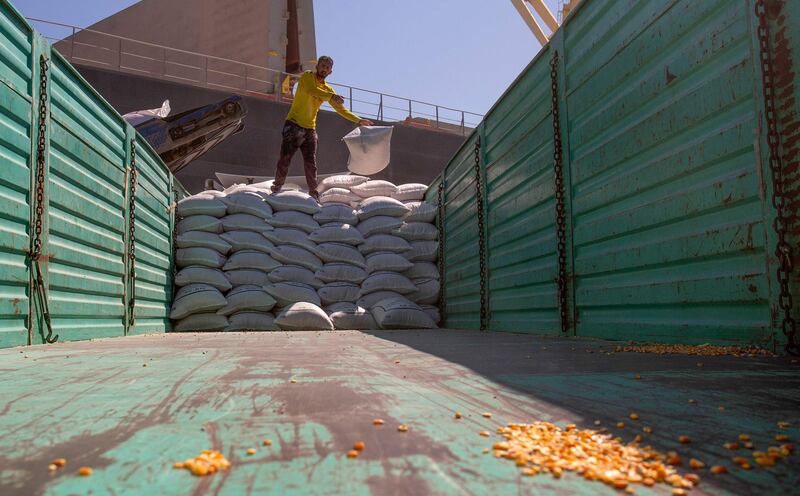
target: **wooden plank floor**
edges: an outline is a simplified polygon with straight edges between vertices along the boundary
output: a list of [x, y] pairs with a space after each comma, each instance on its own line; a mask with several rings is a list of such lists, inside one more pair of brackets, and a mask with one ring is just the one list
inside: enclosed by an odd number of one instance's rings
[[[734, 454], [721, 446], [744, 432], [752, 436], [756, 449], [766, 450], [779, 432], [800, 441], [800, 366], [787, 358], [702, 357], [607, 353], [615, 344], [600, 341], [541, 338], [518, 334], [441, 330], [417, 331], [171, 334], [142, 336], [0, 350], [0, 495], [46, 494], [415, 494], [618, 494], [605, 486], [568, 474], [561, 479], [522, 476], [512, 462], [481, 453], [500, 438], [493, 431], [505, 423], [544, 420], [593, 428], [596, 418], [628, 442], [648, 424], [655, 431], [644, 440], [660, 450], [676, 450], [687, 460], [694, 456], [710, 464], [725, 463], [732, 473], [716, 477], [701, 469], [702, 483], [691, 494], [790, 494], [800, 485], [800, 454], [794, 454], [770, 469], [736, 470], [730, 460]], [[232, 463], [230, 471], [199, 479], [171, 464], [198, 455], [203, 449], [220, 449]], [[344, 455], [357, 440], [367, 443], [362, 456], [354, 460]], [[47, 468], [51, 460], [66, 457], [67, 467], [51, 474]], [[670, 488], [637, 488], [637, 494], [671, 494]], [[89, 478], [74, 475], [80, 465], [95, 469]], [[692, 444], [679, 445], [678, 435], [690, 435]], [[790, 429], [779, 430], [777, 421], [792, 422]], [[380, 428], [371, 423], [377, 416], [387, 423]], [[641, 416], [636, 423], [627, 418], [633, 410]], [[400, 423], [409, 425], [409, 433], [397, 432]], [[274, 440], [270, 448], [260, 445], [265, 437]], [[477, 434], [483, 429], [493, 433], [488, 439]], [[455, 410], [465, 414], [462, 420], [452, 418]], [[619, 420], [627, 422], [624, 430], [614, 427]], [[256, 455], [247, 456], [247, 448], [257, 448]]]

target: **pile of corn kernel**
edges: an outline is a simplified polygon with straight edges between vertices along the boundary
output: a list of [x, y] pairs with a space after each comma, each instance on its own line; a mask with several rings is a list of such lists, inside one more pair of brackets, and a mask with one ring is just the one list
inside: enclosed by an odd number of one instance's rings
[[226, 470], [230, 467], [230, 463], [219, 451], [213, 450], [203, 450], [200, 455], [192, 459], [188, 459], [183, 462], [177, 462], [172, 467], [176, 469], [187, 469], [194, 475], [199, 476], [203, 476], [212, 474], [216, 472], [220, 469]]
[[753, 346], [746, 347], [738, 346], [713, 346], [709, 344], [699, 345], [667, 344], [631, 344], [624, 346], [616, 346], [614, 352], [654, 353], [652, 354], [679, 354], [705, 356], [775, 356], [774, 354], [764, 349]]
[[617, 489], [632, 492], [631, 484], [642, 484], [650, 487], [658, 483], [667, 483], [676, 488], [675, 495], [692, 488], [700, 479], [694, 473], [682, 476], [670, 465], [669, 455], [662, 454], [649, 447], [641, 448], [635, 443], [626, 445], [608, 435], [591, 430], [579, 430], [572, 424], [563, 429], [549, 422], [536, 422], [532, 424], [510, 424], [506, 427], [501, 427], [496, 431], [507, 440], [493, 445], [495, 456], [514, 460], [521, 469], [523, 474], [532, 476], [542, 472], [550, 473], [558, 479], [565, 470], [582, 475], [585, 479], [600, 481]]

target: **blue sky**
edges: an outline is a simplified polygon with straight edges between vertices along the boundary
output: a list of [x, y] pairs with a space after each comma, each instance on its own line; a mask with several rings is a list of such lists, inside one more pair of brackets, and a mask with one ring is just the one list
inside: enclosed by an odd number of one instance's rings
[[[508, 0], [314, 0], [318, 54], [330, 54], [335, 60], [334, 74], [328, 80], [478, 113], [485, 113], [536, 54], [541, 47]], [[129, 0], [10, 0], [24, 15], [81, 26], [87, 26], [137, 2]], [[546, 0], [555, 16], [558, 0]]]

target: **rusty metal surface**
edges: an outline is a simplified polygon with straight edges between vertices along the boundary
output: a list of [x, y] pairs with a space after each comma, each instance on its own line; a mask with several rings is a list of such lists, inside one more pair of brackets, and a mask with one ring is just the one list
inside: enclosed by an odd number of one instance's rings
[[[55, 494], [617, 494], [611, 489], [567, 473], [562, 479], [521, 476], [513, 463], [481, 453], [500, 437], [481, 438], [477, 432], [509, 423], [542, 420], [593, 428], [595, 419], [628, 442], [647, 424], [655, 429], [644, 441], [662, 450], [678, 450], [683, 457], [728, 465], [732, 473], [717, 478], [701, 470], [702, 483], [692, 494], [787, 494], [800, 483], [800, 456], [795, 454], [769, 469], [736, 470], [722, 444], [744, 433], [751, 435], [757, 449], [765, 450], [778, 430], [776, 421], [790, 421], [794, 427], [780, 432], [795, 440], [800, 433], [800, 373], [788, 359], [607, 354], [614, 346], [603, 341], [529, 337], [520, 334], [441, 330], [429, 331], [161, 334], [0, 350], [0, 495]], [[200, 454], [201, 449], [219, 449], [234, 464], [230, 471], [202, 479], [171, 467], [172, 463]], [[354, 461], [344, 455], [358, 439], [367, 443], [363, 455]], [[58, 457], [67, 458], [67, 466], [51, 475], [47, 463]], [[92, 466], [94, 474], [84, 479], [74, 474], [79, 466]], [[669, 494], [669, 488], [642, 489], [637, 494]], [[679, 434], [693, 438], [691, 445], [679, 445]], [[411, 427], [406, 435], [396, 431], [400, 422]], [[633, 410], [641, 415], [637, 423], [626, 419]], [[376, 416], [387, 421], [381, 428], [371, 424]], [[625, 430], [613, 427], [619, 420], [627, 420]], [[274, 441], [270, 448], [260, 445], [265, 437]], [[453, 411], [462, 411], [464, 419], [454, 420]], [[491, 420], [480, 416], [485, 410], [494, 414]], [[246, 456], [247, 448], [257, 448], [256, 455]]]

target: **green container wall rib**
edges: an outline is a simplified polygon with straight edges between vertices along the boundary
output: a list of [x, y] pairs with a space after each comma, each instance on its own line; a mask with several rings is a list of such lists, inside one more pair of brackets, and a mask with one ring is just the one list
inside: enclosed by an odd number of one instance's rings
[[[174, 221], [173, 199], [187, 195], [157, 155], [57, 51], [51, 49], [8, 2], [0, 0], [0, 74], [0, 161], [0, 347], [42, 343], [46, 332], [41, 306], [30, 304], [32, 271], [29, 256], [35, 218], [35, 173], [39, 91], [39, 55], [47, 56], [48, 115], [46, 133], [42, 266], [54, 332], [64, 341], [169, 330], [168, 310], [172, 297], [172, 236]], [[138, 186], [136, 192], [136, 276], [133, 322], [127, 317], [134, 294], [129, 252], [131, 140], [137, 139]]]
[[[558, 98], [564, 155], [569, 333], [584, 336], [645, 341], [779, 344], [775, 276], [770, 175], [767, 161], [754, 1], [678, 0], [660, 2], [585, 0], [494, 106], [473, 136], [482, 133], [488, 207], [488, 253], [491, 330], [544, 333], [559, 333], [552, 115], [550, 63], [554, 50], [559, 53]], [[462, 311], [446, 325], [475, 327], [479, 286], [474, 195], [466, 196], [475, 175], [463, 173], [469, 143], [450, 161], [443, 174], [450, 218], [445, 223], [447, 309]], [[791, 197], [792, 239], [796, 247], [799, 177], [796, 75], [786, 70], [781, 91], [784, 168]], [[783, 67], [797, 67], [793, 54], [800, 53], [800, 6], [772, 0], [773, 53], [788, 60], [775, 61]], [[798, 299], [795, 272], [794, 301]]]
[[35, 116], [32, 92], [32, 58], [33, 32], [12, 9], [1, 9], [0, 14], [0, 35], [4, 41], [0, 46], [0, 132], [0, 347], [28, 344], [27, 320], [29, 316], [30, 302], [28, 289], [30, 274], [27, 263], [27, 253], [30, 247], [31, 185], [31, 161], [33, 125]]

